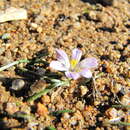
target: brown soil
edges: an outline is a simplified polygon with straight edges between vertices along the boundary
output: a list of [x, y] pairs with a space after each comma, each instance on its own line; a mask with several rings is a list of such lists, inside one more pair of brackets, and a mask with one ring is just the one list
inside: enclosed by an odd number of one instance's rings
[[[27, 9], [28, 15], [28, 20], [11, 21], [0, 24], [0, 66], [2, 66], [21, 59], [26, 59], [34, 61], [37, 59], [41, 59], [42, 63], [22, 63], [0, 72], [0, 129], [25, 130], [29, 129], [36, 130], [47, 129], [50, 125], [58, 130], [94, 130], [92, 129], [101, 130], [107, 129], [111, 130], [130, 129], [122, 125], [117, 125], [105, 124], [104, 122], [110, 120], [113, 116], [112, 112], [122, 112], [122, 121], [130, 123], [129, 116], [129, 109], [123, 108], [118, 108], [112, 109], [112, 105], [123, 103], [123, 105], [130, 105], [129, 101], [130, 91], [129, 93], [130, 85], [130, 70], [129, 72], [130, 59], [130, 1], [122, 0], [115, 1], [111, 4], [105, 5], [108, 3], [97, 3], [96, 0], [85, 2], [85, 0], [8, 0], [8, 1], [0, 0], [0, 9], [3, 10], [11, 6], [18, 8], [18, 7]], [[32, 95], [44, 89], [49, 84], [46, 80], [41, 80], [44, 76], [52, 71], [48, 66], [51, 60], [55, 58], [55, 48], [60, 48], [66, 51], [69, 56], [73, 48], [80, 48], [83, 52], [83, 58], [91, 56], [98, 58], [99, 66], [94, 72], [94, 76], [102, 72], [104, 73], [93, 81], [92, 79], [86, 82], [86, 79], [80, 79], [76, 81], [71, 81], [70, 86], [61, 86], [55, 89], [33, 102], [27, 104], [27, 99]], [[16, 79], [22, 79], [20, 83], [24, 81], [23, 88], [21, 84], [20, 89], [13, 90], [12, 85]], [[57, 115], [50, 115], [51, 112], [61, 110], [67, 110], [71, 110], [74, 112], [67, 112]], [[64, 79], [65, 77], [63, 73], [58, 72], [54, 72], [56, 79]], [[15, 113], [25, 114], [31, 116], [29, 118], [14, 116]], [[6, 39], [2, 39], [2, 36], [7, 33], [11, 36]], [[37, 27], [33, 26], [37, 23]], [[26, 68], [27, 70], [22, 70]]]

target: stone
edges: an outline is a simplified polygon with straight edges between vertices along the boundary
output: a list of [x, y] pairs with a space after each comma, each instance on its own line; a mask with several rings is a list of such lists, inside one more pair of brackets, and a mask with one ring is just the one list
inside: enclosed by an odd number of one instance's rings
[[18, 8], [10, 7], [11, 8], [7, 8], [5, 11], [1, 11], [0, 14], [0, 23], [6, 22], [9, 21], [18, 20], [27, 19], [27, 11], [26, 10], [22, 8]]
[[25, 84], [24, 80], [20, 79], [15, 79], [12, 83], [11, 89], [17, 91], [22, 89], [23, 88]]

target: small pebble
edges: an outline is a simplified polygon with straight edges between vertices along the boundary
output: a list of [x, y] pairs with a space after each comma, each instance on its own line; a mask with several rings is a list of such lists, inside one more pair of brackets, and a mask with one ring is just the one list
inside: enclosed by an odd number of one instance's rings
[[116, 94], [124, 87], [120, 84], [116, 83], [115, 85], [111, 85], [110, 88], [112, 93]]
[[124, 105], [130, 105], [130, 93], [125, 95], [121, 98], [121, 103]]
[[8, 102], [6, 105], [6, 109], [5, 107], [6, 112], [10, 113], [8, 114], [13, 114], [19, 110], [17, 106], [16, 107], [16, 103], [14, 103]]
[[105, 113], [108, 117], [110, 119], [112, 119], [117, 118], [118, 112], [115, 108], [110, 108], [108, 109], [107, 109]]
[[38, 27], [37, 30], [38, 33], [41, 33], [42, 31], [42, 27]]
[[48, 110], [46, 106], [40, 103], [38, 103], [37, 106], [37, 111], [38, 115], [43, 116], [47, 116], [48, 112]]
[[48, 95], [44, 95], [43, 97], [42, 95], [41, 102], [44, 103], [50, 103], [50, 101], [51, 101], [49, 96]]
[[88, 16], [88, 18], [92, 20], [96, 20], [96, 12], [94, 11], [89, 11]]
[[69, 119], [70, 117], [69, 113], [63, 113], [63, 117], [66, 119]]
[[74, 126], [75, 125], [77, 124], [77, 121], [75, 117], [72, 117], [70, 120], [70, 124]]
[[104, 23], [108, 21], [108, 15], [105, 13], [97, 13], [96, 15], [96, 19], [99, 21]]
[[96, 106], [98, 105], [102, 102], [97, 100], [98, 101], [96, 101], [95, 99], [94, 104]]
[[75, 22], [74, 25], [74, 27], [78, 29], [79, 28], [81, 28], [81, 26], [80, 22]]
[[44, 76], [45, 74], [45, 72], [46, 70], [42, 68], [38, 68], [36, 71], [36, 73], [40, 76]]
[[32, 28], [37, 28], [38, 26], [36, 23], [32, 23], [30, 24]]
[[17, 79], [13, 81], [12, 84], [11, 89], [16, 91], [20, 90], [24, 87], [25, 83], [24, 80], [20, 79]]
[[80, 86], [80, 90], [81, 96], [83, 96], [89, 91], [87, 87], [85, 86]]
[[83, 105], [82, 101], [78, 101], [76, 104], [76, 108], [80, 110], [83, 110], [84, 108], [84, 103]]
[[30, 114], [31, 108], [25, 104], [22, 104], [20, 107], [20, 111], [22, 111], [28, 114]]

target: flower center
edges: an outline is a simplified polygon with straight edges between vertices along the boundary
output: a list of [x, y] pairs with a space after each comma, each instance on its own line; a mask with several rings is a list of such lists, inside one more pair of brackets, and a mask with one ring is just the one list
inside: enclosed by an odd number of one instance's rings
[[76, 65], [77, 65], [78, 61], [74, 59], [72, 59], [70, 63], [71, 63], [71, 68], [72, 70], [75, 69]]

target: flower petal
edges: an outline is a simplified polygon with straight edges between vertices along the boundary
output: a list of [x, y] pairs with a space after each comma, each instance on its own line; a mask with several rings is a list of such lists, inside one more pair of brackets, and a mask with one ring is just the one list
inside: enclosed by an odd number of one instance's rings
[[65, 75], [69, 78], [71, 78], [75, 80], [79, 78], [80, 78], [80, 74], [79, 73], [67, 71], [66, 73], [65, 71]]
[[87, 58], [83, 60], [79, 63], [79, 67], [82, 68], [87, 68], [88, 69], [97, 67], [98, 65], [97, 59], [92, 57], [93, 58]]
[[65, 65], [58, 61], [51, 61], [50, 66], [50, 68], [61, 71], [67, 71], [68, 69]]
[[80, 73], [83, 77], [87, 78], [91, 78], [92, 76], [92, 72], [88, 69], [83, 69]]
[[80, 60], [82, 55], [82, 51], [80, 49], [76, 48], [74, 50], [73, 48], [71, 60], [76, 60], [77, 62], [77, 64]]
[[60, 49], [56, 49], [57, 59], [57, 60], [66, 66], [66, 68], [70, 68], [70, 64], [69, 59], [67, 55], [64, 51]]

